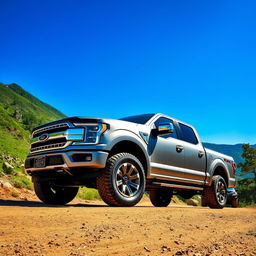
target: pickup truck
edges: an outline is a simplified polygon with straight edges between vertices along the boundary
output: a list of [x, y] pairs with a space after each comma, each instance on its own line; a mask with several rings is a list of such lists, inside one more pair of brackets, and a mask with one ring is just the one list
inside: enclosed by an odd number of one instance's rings
[[92, 188], [97, 188], [101, 197], [105, 203], [111, 206], [133, 206], [139, 202], [145, 191], [148, 191], [150, 199], [153, 205], [159, 207], [168, 206], [174, 193], [186, 198], [190, 198], [195, 194], [202, 194], [203, 205], [213, 208], [223, 208], [227, 201], [227, 189], [235, 186], [236, 165], [232, 157], [204, 148], [195, 130], [192, 126], [165, 115], [159, 114], [145, 114], [126, 117], [118, 120], [101, 118], [77, 117], [66, 118], [41, 125], [33, 129], [30, 152], [25, 162], [25, 168], [27, 173], [32, 176], [35, 192], [40, 200], [48, 204], [66, 204], [74, 199], [80, 186], [84, 186]]

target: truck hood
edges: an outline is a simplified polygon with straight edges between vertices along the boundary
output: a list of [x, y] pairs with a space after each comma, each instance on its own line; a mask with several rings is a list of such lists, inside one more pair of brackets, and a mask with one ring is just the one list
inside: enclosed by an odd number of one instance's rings
[[78, 117], [74, 116], [76, 117], [69, 117], [53, 121], [45, 123], [33, 129], [33, 131], [37, 129], [42, 128], [47, 126], [65, 122], [78, 123], [104, 123], [117, 125], [124, 128], [139, 126], [143, 126], [146, 127], [143, 125], [134, 123], [126, 121], [115, 119], [100, 118], [94, 117]]

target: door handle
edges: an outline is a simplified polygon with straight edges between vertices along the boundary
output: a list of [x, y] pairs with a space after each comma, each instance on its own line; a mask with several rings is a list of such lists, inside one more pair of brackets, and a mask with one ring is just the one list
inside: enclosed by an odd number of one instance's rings
[[185, 148], [181, 145], [177, 145], [176, 147], [176, 151], [179, 153]]
[[204, 156], [204, 152], [203, 151], [199, 151], [198, 154], [199, 159], [200, 158]]

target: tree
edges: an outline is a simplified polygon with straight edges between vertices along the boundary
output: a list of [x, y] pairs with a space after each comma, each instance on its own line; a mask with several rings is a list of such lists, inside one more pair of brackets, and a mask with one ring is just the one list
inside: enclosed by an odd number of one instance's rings
[[242, 180], [239, 181], [238, 186], [238, 190], [239, 196], [241, 201], [248, 204], [255, 203], [256, 203], [256, 148], [250, 147], [250, 145], [248, 144], [243, 144], [242, 148], [243, 150], [242, 157], [244, 158], [244, 162], [238, 164], [238, 167], [242, 168], [241, 169], [241, 175], [244, 176]]
[[254, 182], [256, 183], [256, 148], [250, 147], [250, 145], [248, 144], [243, 144], [242, 147], [243, 151], [242, 156], [243, 157], [245, 161], [243, 163], [239, 163], [238, 166], [239, 167], [241, 168], [241, 174], [242, 176], [250, 173], [253, 174], [254, 178]]

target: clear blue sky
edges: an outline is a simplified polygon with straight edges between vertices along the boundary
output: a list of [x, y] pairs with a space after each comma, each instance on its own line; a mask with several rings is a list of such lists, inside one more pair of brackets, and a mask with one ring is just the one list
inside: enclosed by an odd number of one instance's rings
[[0, 0], [0, 14], [0, 81], [6, 83], [15, 82], [42, 100], [54, 106], [69, 116], [94, 116], [114, 118], [135, 114], [153, 112], [161, 112], [194, 125], [204, 141], [220, 143], [233, 143], [245, 142], [256, 143], [256, 109], [255, 105], [256, 77], [256, 1], [249, 1], [137, 1], [85, 1], [72, 0], [66, 1], [14, 0]]

